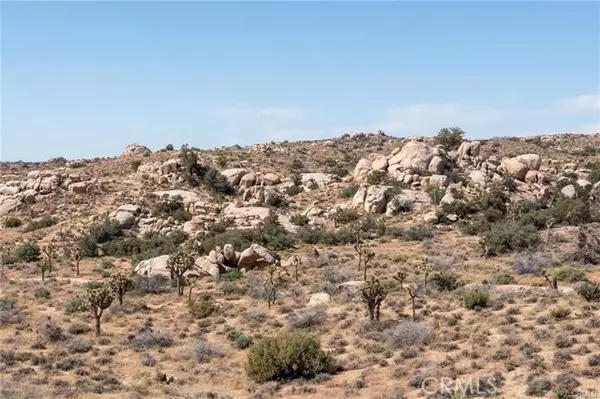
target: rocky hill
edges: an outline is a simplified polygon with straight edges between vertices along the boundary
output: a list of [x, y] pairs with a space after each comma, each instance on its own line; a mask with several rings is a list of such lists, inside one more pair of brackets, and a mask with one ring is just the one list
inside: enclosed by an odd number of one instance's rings
[[[435, 137], [396, 138], [380, 133], [348, 135], [328, 140], [260, 144], [207, 150], [188, 147], [151, 150], [139, 144], [128, 145], [119, 157], [83, 160], [52, 159], [43, 163], [0, 163], [0, 243], [2, 250], [2, 292], [0, 303], [2, 397], [217, 398], [363, 397], [367, 398], [570, 397], [600, 393], [600, 134], [466, 140], [451, 129]], [[479, 391], [463, 391], [468, 381], [480, 383]]]

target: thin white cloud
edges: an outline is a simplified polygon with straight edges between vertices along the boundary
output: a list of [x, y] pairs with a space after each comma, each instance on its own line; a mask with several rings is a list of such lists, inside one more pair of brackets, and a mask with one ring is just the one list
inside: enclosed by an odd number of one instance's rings
[[586, 94], [580, 96], [565, 98], [560, 100], [556, 103], [555, 108], [558, 111], [566, 113], [579, 113], [596, 112], [600, 112], [600, 94]]

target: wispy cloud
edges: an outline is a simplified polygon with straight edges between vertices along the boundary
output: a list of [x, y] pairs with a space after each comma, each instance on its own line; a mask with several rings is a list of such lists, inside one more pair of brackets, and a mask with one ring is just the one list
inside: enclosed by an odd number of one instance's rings
[[574, 113], [600, 112], [600, 94], [587, 94], [579, 96], [565, 98], [560, 100], [556, 103], [555, 108], [558, 112]]

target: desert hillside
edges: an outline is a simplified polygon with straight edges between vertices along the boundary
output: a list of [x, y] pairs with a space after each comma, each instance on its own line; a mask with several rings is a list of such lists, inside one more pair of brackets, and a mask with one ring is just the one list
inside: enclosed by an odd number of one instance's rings
[[433, 137], [391, 137], [382, 132], [341, 136], [330, 140], [268, 143], [206, 150], [188, 146], [152, 150], [132, 143], [117, 157], [0, 164], [0, 242], [2, 266], [0, 278], [0, 398], [375, 398], [380, 399], [497, 397], [600, 398], [600, 135], [564, 135], [466, 140], [458, 128], [448, 128]]

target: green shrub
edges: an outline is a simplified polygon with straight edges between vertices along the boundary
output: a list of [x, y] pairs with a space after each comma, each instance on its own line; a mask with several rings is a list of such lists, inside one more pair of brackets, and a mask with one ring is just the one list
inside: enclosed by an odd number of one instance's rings
[[6, 219], [5, 219], [3, 224], [5, 228], [16, 228], [21, 226], [22, 225], [22, 221], [18, 218], [14, 217], [10, 217]]
[[81, 323], [74, 323], [69, 327], [69, 331], [71, 334], [78, 335], [85, 334], [91, 331], [91, 327], [89, 325]]
[[175, 220], [182, 222], [185, 222], [191, 220], [192, 216], [185, 208], [182, 196], [166, 197], [168, 198], [163, 198], [158, 204], [156, 209], [156, 213], [160, 218], [165, 219], [171, 217]]
[[340, 209], [335, 213], [334, 218], [337, 224], [343, 225], [346, 224], [353, 222], [359, 219], [360, 217], [358, 214], [356, 209], [352, 208], [348, 208], [346, 209]]
[[102, 248], [105, 255], [116, 257], [128, 257], [133, 256], [137, 262], [154, 257], [175, 252], [181, 244], [185, 242], [188, 238], [188, 234], [180, 230], [176, 230], [168, 234], [163, 234], [156, 232], [148, 232], [140, 237], [130, 237], [123, 239], [115, 239], [103, 245]]
[[290, 196], [294, 196], [303, 192], [304, 190], [304, 188], [300, 185], [290, 185], [292, 186], [287, 186], [284, 191], [285, 191], [286, 194]]
[[179, 158], [182, 166], [182, 175], [184, 179], [189, 185], [194, 186], [204, 185], [215, 193], [226, 195], [231, 195], [235, 193], [235, 189], [230, 185], [226, 177], [222, 175], [219, 171], [209, 166], [200, 165], [197, 153], [193, 150], [189, 149], [187, 145], [182, 146], [179, 154]]
[[505, 220], [491, 225], [490, 230], [483, 233], [482, 245], [486, 256], [494, 256], [509, 252], [530, 250], [536, 248], [540, 243], [540, 238], [538, 232], [533, 225], [523, 225], [511, 220]]
[[350, 244], [356, 241], [355, 233], [346, 228], [342, 228], [335, 230], [327, 230], [320, 228], [301, 227], [298, 231], [296, 235], [299, 242], [312, 245], [319, 244], [323, 244], [333, 246]]
[[51, 296], [51, 292], [45, 287], [39, 287], [34, 290], [34, 297], [40, 299], [49, 299]]
[[589, 302], [600, 302], [600, 283], [590, 282], [580, 282], [576, 287], [576, 291], [579, 295], [583, 297]]
[[507, 272], [503, 272], [505, 273], [500, 273], [495, 275], [493, 278], [493, 282], [496, 284], [500, 285], [504, 285], [515, 284], [516, 282], [516, 278], [515, 280], [514, 276]]
[[430, 277], [430, 281], [438, 290], [443, 291], [453, 291], [463, 285], [463, 284], [458, 278], [455, 274], [449, 271], [434, 271]]
[[216, 305], [212, 302], [208, 300], [199, 300], [201, 301], [196, 301], [189, 304], [189, 310], [190, 314], [195, 320], [202, 319], [208, 317], [217, 311]]
[[40, 229], [49, 227], [55, 224], [56, 224], [56, 220], [54, 218], [46, 216], [40, 219], [33, 221], [32, 221], [26, 226], [25, 231], [28, 232], [34, 231]]
[[241, 279], [245, 276], [244, 275], [240, 269], [233, 269], [229, 271], [220, 275], [220, 281], [233, 281]]
[[93, 257], [97, 255], [98, 244], [106, 243], [122, 235], [122, 228], [119, 222], [115, 220], [108, 220], [91, 228], [88, 234], [79, 241], [79, 245], [83, 252], [84, 256], [89, 257]]
[[570, 309], [558, 307], [559, 308], [554, 308], [550, 310], [550, 316], [555, 319], [559, 320], [567, 318], [571, 313]]
[[557, 279], [557, 280], [566, 282], [570, 283], [574, 283], [588, 280], [587, 279], [585, 270], [581, 268], [565, 266], [566, 267], [562, 267], [554, 269], [553, 274]]
[[290, 223], [291, 223], [297, 226], [304, 226], [308, 224], [309, 220], [309, 219], [306, 215], [299, 213], [295, 214], [290, 217]]
[[32, 262], [38, 260], [40, 256], [40, 250], [38, 246], [34, 243], [26, 243], [17, 248], [15, 254], [16, 258], [20, 261], [27, 262]]
[[253, 340], [252, 337], [244, 334], [235, 330], [232, 330], [227, 333], [227, 337], [234, 345], [238, 349], [242, 350], [247, 348], [251, 345]]
[[342, 190], [341, 195], [340, 193], [341, 198], [351, 198], [355, 195], [359, 188], [359, 186], [355, 184], [352, 184]]
[[426, 239], [434, 237], [434, 232], [432, 228], [427, 226], [413, 226], [408, 228], [388, 227], [385, 234], [394, 238], [409, 241], [422, 241]]
[[385, 181], [387, 177], [387, 173], [377, 170], [372, 170], [367, 176], [366, 183], [372, 185], [377, 185], [381, 184]]
[[316, 374], [327, 371], [332, 365], [332, 359], [321, 350], [319, 342], [312, 335], [302, 332], [293, 331], [281, 333], [274, 337], [267, 337], [260, 340], [250, 348], [246, 368], [249, 378], [259, 383], [274, 380], [286, 380], [300, 378], [313, 378]]
[[463, 295], [462, 300], [463, 298], [463, 306], [468, 309], [475, 310], [488, 307], [490, 306], [490, 296], [488, 292], [480, 290], [474, 290], [472, 291], [466, 291]]
[[135, 173], [141, 165], [142, 163], [142, 161], [138, 159], [134, 159], [129, 162], [129, 163], [131, 171]]
[[460, 145], [463, 141], [463, 139], [465, 132], [459, 127], [450, 127], [448, 128], [444, 128], [440, 130], [435, 138], [435, 143], [444, 147], [448, 150], [456, 150]]
[[431, 186], [429, 187], [428, 187], [427, 191], [431, 200], [432, 204], [437, 205], [438, 205], [445, 194], [445, 192], [443, 189], [436, 187]]
[[88, 310], [85, 300], [81, 298], [77, 297], [72, 299], [71, 299], [66, 303], [65, 308], [65, 313], [68, 315], [76, 313], [87, 312]]

